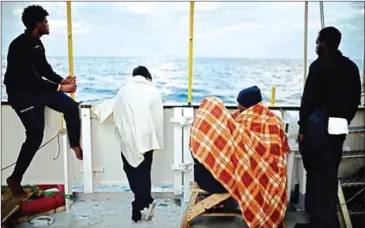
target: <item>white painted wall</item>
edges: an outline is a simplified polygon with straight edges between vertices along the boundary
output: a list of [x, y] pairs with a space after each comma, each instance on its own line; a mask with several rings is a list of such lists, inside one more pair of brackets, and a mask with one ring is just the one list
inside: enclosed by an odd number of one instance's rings
[[[113, 127], [111, 123], [100, 125], [98, 119], [93, 118], [91, 122], [92, 152], [93, 169], [96, 170], [104, 169], [103, 173], [94, 173], [94, 184], [109, 185], [127, 185], [127, 180], [122, 167], [121, 155], [117, 145]], [[58, 146], [56, 139], [43, 148], [39, 150], [25, 175], [23, 184], [59, 184], [63, 183], [63, 161], [62, 152], [57, 160], [52, 159], [57, 156]], [[21, 145], [25, 138], [25, 133], [22, 125], [16, 114], [9, 105], [2, 105], [2, 119], [1, 132], [2, 142], [1, 146], [2, 158], [2, 168], [16, 161]], [[169, 121], [172, 116], [173, 109], [165, 109], [164, 115], [165, 121], [165, 149], [162, 151], [156, 151], [153, 158], [152, 177], [153, 185], [172, 184], [172, 180], [173, 174], [169, 165], [173, 163], [173, 126]], [[58, 113], [46, 108], [46, 125], [43, 143], [53, 137], [57, 132], [60, 126], [61, 119]], [[70, 171], [72, 174], [73, 184], [83, 184], [82, 162], [76, 159], [74, 155], [72, 154], [73, 160]], [[6, 178], [10, 175], [13, 170], [14, 166], [2, 172], [2, 185], [6, 184]], [[61, 147], [62, 143], [60, 139]]]

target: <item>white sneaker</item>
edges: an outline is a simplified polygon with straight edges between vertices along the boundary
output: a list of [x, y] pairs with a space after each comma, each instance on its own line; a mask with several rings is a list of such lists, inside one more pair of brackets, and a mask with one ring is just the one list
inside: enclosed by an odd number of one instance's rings
[[153, 201], [149, 206], [149, 207], [144, 209], [142, 212], [142, 219], [148, 221], [152, 219], [155, 213], [154, 208], [155, 210], [156, 205], [156, 201]]

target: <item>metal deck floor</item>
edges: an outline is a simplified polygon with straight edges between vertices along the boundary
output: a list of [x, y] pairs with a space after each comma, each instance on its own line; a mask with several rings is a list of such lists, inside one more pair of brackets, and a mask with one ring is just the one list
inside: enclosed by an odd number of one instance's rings
[[[145, 221], [137, 223], [132, 223], [131, 218], [131, 197], [118, 197], [114, 194], [107, 194], [103, 193], [102, 197], [96, 195], [92, 196], [82, 197], [74, 202], [70, 211], [51, 215], [55, 220], [53, 224], [46, 227], [57, 228], [88, 228], [86, 227], [105, 228], [175, 228], [179, 227], [181, 217], [183, 213], [183, 208], [175, 201], [171, 199], [156, 199], [157, 203], [154, 218], [150, 221]], [[193, 221], [191, 228], [219, 228], [223, 227], [236, 228], [243, 228], [247, 227], [241, 218], [203, 217], [205, 218], [199, 218]], [[298, 212], [288, 212], [286, 218], [286, 228], [292, 228], [298, 222], [306, 222], [305, 214]], [[25, 228], [38, 227], [27, 222], [17, 225], [16, 228]]]

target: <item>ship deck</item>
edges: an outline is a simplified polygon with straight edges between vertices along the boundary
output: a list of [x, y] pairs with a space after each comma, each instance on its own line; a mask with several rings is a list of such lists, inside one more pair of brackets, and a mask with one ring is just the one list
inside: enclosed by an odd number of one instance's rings
[[[89, 227], [128, 228], [178, 228], [185, 205], [181, 205], [180, 200], [158, 198], [154, 218], [150, 221], [144, 221], [137, 223], [133, 223], [131, 219], [131, 204], [132, 197], [130, 194], [110, 193], [93, 193], [88, 195], [80, 194], [73, 204], [70, 211], [57, 213], [49, 216], [54, 217], [54, 223], [48, 227], [59, 228], [64, 228], [68, 227], [79, 228]], [[223, 227], [238, 228], [247, 227], [241, 217], [201, 217], [193, 220], [191, 228], [219, 228]], [[286, 215], [285, 222], [287, 228], [292, 228], [298, 222], [306, 222], [306, 215], [302, 212], [296, 212], [288, 211]], [[35, 226], [27, 222], [16, 225], [16, 228], [30, 228]]]

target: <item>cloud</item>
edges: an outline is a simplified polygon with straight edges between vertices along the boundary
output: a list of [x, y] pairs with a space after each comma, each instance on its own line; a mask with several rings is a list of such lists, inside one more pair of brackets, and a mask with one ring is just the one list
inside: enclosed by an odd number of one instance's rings
[[[67, 8], [65, 2], [31, 2], [27, 3], [23, 2], [16, 6], [13, 12], [17, 18], [21, 18], [22, 13], [25, 7], [29, 5], [41, 5], [50, 14], [48, 17], [51, 33], [56, 34], [62, 34], [62, 35], [67, 33]], [[89, 30], [87, 26], [79, 19], [73, 19], [72, 26], [73, 30], [73, 34], [85, 34]], [[71, 6], [72, 14], [80, 13], [80, 9], [85, 3], [79, 2], [73, 2]], [[21, 20], [19, 20], [16, 26], [23, 28], [23, 24]]]
[[[49, 19], [49, 22], [51, 33], [57, 34], [61, 34], [63, 35], [67, 34], [67, 21], [63, 19]], [[89, 30], [88, 28], [82, 21], [78, 20], [79, 21], [74, 21], [72, 24], [72, 33], [76, 35], [79, 34], [84, 34], [88, 32]]]
[[[73, 32], [78, 55], [118, 55], [129, 56], [133, 55], [144, 56], [148, 54], [155, 55], [177, 55], [186, 57], [187, 53], [189, 26], [189, 2], [72, 2]], [[195, 8], [194, 37], [197, 41], [194, 47], [199, 56], [239, 56], [243, 57], [258, 56], [284, 56], [301, 57], [304, 28], [304, 2], [195, 2]], [[363, 4], [337, 3], [324, 2], [326, 25], [333, 25], [339, 27], [347, 39], [344, 46], [352, 53], [360, 44], [359, 39], [363, 40], [363, 21], [364, 13]], [[67, 44], [67, 37], [66, 2], [38, 2], [50, 13], [49, 20], [52, 35], [46, 38], [50, 55], [62, 55]], [[2, 9], [2, 17], [6, 22], [3, 27], [3, 40], [5, 47], [23, 28], [20, 16], [24, 7], [33, 3], [16, 2], [3, 4], [7, 7]], [[309, 2], [309, 43], [312, 45], [320, 28], [319, 9], [319, 2]], [[94, 44], [99, 44], [103, 40], [103, 48], [97, 48]], [[258, 47], [253, 46], [252, 43], [260, 43]], [[65, 47], [61, 47], [61, 41]], [[362, 45], [358, 49], [362, 49]]]
[[341, 27], [344, 28], [348, 29], [350, 31], [356, 31], [361, 29], [357, 26], [352, 24], [346, 23], [348, 24], [342, 24]]
[[271, 8], [273, 10], [282, 10], [284, 11], [296, 8], [304, 8], [304, 2], [267, 2], [269, 3], [265, 3], [267, 7]]
[[[144, 15], [150, 15], [154, 14], [157, 15], [162, 13], [166, 14], [179, 12], [183, 13], [190, 10], [189, 2], [114, 2], [110, 4], [116, 5], [123, 11], [135, 14]], [[195, 10], [198, 11], [210, 12], [215, 10], [219, 7], [220, 3], [216, 2], [195, 2]]]
[[238, 23], [234, 25], [225, 27], [218, 29], [204, 32], [198, 33], [197, 32], [196, 38], [198, 39], [207, 38], [223, 34], [227, 35], [227, 32], [234, 32], [247, 29], [248, 30], [253, 29], [256, 27], [254, 23], [246, 22], [242, 22], [244, 23]]
[[[20, 3], [15, 6], [15, 8], [13, 12], [18, 18], [21, 18], [22, 13], [25, 7], [29, 6], [30, 5], [39, 5], [43, 7], [50, 15], [48, 16], [51, 18], [66, 18], [67, 14], [67, 6], [66, 2], [18, 2]], [[80, 14], [81, 12], [82, 7], [86, 5], [86, 3], [82, 2], [72, 2], [71, 4], [72, 14]]]
[[116, 2], [112, 4], [116, 4], [121, 10], [125, 11], [129, 11], [136, 14], [149, 14], [155, 11], [155, 7], [156, 7], [153, 3], [149, 2]]
[[218, 2], [196, 2], [194, 7], [195, 9], [196, 10], [209, 12], [214, 11], [219, 8], [219, 6], [222, 4]]

